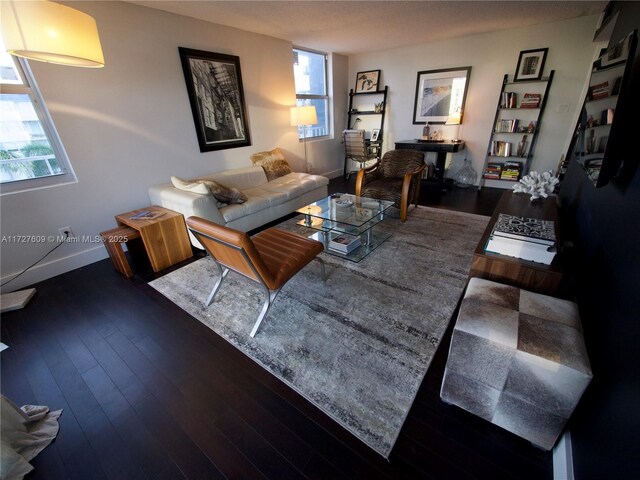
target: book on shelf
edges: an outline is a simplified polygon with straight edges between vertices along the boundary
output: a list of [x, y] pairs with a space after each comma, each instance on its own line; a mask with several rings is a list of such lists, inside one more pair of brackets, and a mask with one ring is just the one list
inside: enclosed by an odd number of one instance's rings
[[502, 92], [500, 106], [500, 108], [514, 108], [516, 107], [517, 97], [517, 93], [515, 92], [510, 92], [504, 91], [506, 92]]
[[520, 177], [522, 169], [522, 164], [519, 162], [512, 161], [508, 161], [504, 163], [501, 172], [500, 179], [503, 180], [518, 181]]
[[502, 170], [502, 163], [494, 162], [488, 162], [484, 172], [483, 177], [487, 179], [500, 179], [500, 175]]
[[489, 156], [494, 156], [507, 157], [511, 155], [512, 148], [510, 142], [500, 141], [492, 141], [491, 143]]
[[538, 108], [540, 105], [542, 96], [538, 93], [525, 93], [522, 100], [520, 104], [520, 108]]
[[552, 262], [556, 254], [556, 249], [554, 245], [547, 245], [505, 237], [494, 235], [490, 235], [485, 248], [485, 251], [548, 265]]
[[556, 244], [555, 226], [555, 222], [550, 220], [545, 220], [502, 213], [500, 213], [493, 229], [492, 235], [502, 237], [531, 242], [548, 246], [552, 246]]
[[495, 128], [494, 133], [512, 133], [517, 132], [518, 124], [519, 123], [518, 119], [498, 119]]
[[589, 87], [590, 95], [591, 100], [597, 100], [609, 97], [609, 84], [607, 80], [598, 84], [593, 85]]
[[329, 245], [329, 249], [342, 253], [347, 254], [349, 253], [361, 245], [359, 236], [357, 236], [345, 233], [334, 233], [330, 236]]

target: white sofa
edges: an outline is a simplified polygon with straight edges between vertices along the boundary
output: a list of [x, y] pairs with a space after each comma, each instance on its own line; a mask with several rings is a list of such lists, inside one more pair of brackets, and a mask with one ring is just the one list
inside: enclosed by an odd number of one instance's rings
[[[292, 212], [297, 209], [327, 196], [328, 179], [323, 176], [294, 172], [269, 181], [262, 167], [253, 166], [228, 170], [198, 178], [204, 180], [213, 180], [228, 187], [234, 187], [241, 190], [249, 199], [241, 204], [221, 204], [211, 195], [204, 195], [178, 189], [170, 183], [150, 187], [148, 192], [151, 204], [165, 207], [183, 214], [185, 219], [191, 216], [198, 216], [241, 231], [249, 231]], [[198, 248], [202, 248], [201, 244], [190, 234], [192, 244]]]

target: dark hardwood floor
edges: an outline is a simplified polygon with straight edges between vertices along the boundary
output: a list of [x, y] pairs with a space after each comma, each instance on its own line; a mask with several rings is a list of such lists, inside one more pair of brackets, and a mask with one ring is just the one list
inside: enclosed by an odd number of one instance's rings
[[[552, 477], [552, 457], [527, 442], [439, 399], [439, 389], [447, 356], [452, 326], [442, 341], [388, 461], [377, 455], [304, 399], [146, 284], [147, 275], [139, 274], [127, 281], [105, 260], [37, 284], [38, 293], [24, 309], [2, 315], [1, 340], [11, 347], [1, 353], [2, 393], [19, 404], [44, 404], [64, 411], [60, 419], [60, 432], [55, 442], [32, 461], [35, 470], [28, 479], [251, 479], [256, 478], [365, 479], [548, 479]], [[502, 191], [452, 190], [443, 195], [425, 190], [423, 204], [489, 215]], [[332, 181], [330, 190], [345, 192], [354, 186], [352, 182]]]

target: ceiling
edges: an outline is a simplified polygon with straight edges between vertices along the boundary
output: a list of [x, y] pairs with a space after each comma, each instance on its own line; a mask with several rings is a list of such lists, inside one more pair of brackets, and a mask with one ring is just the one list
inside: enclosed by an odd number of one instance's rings
[[243, 1], [144, 0], [128, 2], [287, 40], [298, 46], [346, 55], [442, 40], [486, 32], [516, 28], [601, 13], [607, 1], [445, 1], [375, 1], [306, 0], [292, 1]]

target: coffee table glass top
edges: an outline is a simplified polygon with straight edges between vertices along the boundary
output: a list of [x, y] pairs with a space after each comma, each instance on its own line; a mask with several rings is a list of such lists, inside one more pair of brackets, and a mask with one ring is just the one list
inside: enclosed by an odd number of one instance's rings
[[384, 218], [384, 214], [395, 202], [364, 197], [359, 197], [349, 194], [334, 194], [295, 211], [305, 215], [305, 219], [298, 223], [317, 230], [332, 230], [355, 234], [360, 234], [370, 229]]
[[[391, 233], [374, 231], [373, 227], [384, 219], [386, 210], [393, 206], [394, 202], [363, 197], [359, 197], [349, 194], [335, 194], [296, 210], [305, 216], [297, 224], [317, 231], [310, 238], [322, 242], [327, 253], [355, 262], [359, 262], [390, 237]], [[330, 247], [332, 232], [347, 233], [360, 237], [360, 246], [347, 253], [337, 251]]]

